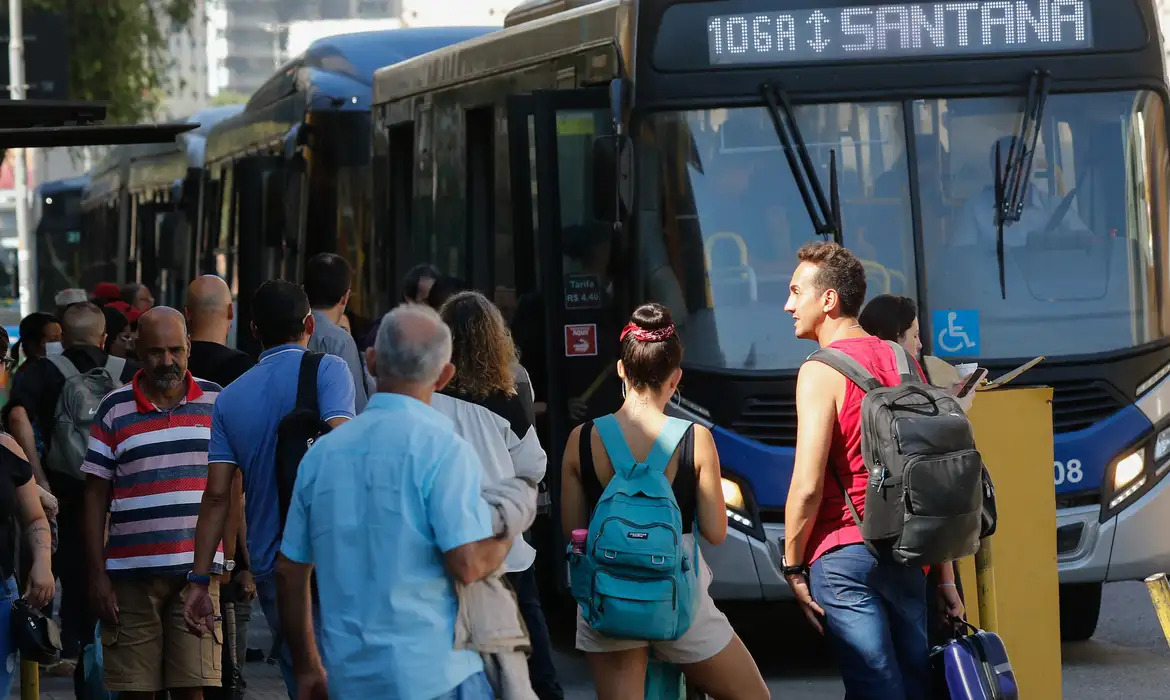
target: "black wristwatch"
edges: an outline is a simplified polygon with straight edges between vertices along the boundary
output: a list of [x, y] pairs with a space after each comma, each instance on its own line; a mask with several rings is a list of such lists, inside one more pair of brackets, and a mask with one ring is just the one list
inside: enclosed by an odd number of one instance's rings
[[797, 565], [795, 566], [782, 566], [782, 576], [786, 579], [792, 576], [800, 576], [809, 579], [809, 567], [805, 565]]

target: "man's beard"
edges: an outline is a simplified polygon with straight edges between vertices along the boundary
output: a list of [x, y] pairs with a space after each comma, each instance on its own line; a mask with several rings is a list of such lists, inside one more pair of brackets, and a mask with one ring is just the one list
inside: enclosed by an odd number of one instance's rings
[[164, 391], [174, 389], [181, 383], [184, 377], [184, 370], [176, 366], [165, 370], [161, 370], [150, 377], [152, 383], [159, 389]]

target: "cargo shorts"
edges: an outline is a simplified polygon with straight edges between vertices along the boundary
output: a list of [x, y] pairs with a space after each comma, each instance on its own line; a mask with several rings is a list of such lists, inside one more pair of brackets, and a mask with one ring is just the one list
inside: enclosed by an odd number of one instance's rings
[[[186, 576], [179, 576], [113, 578], [112, 583], [119, 609], [117, 625], [102, 624], [101, 635], [104, 659], [104, 684], [109, 691], [156, 692], [171, 688], [216, 687], [221, 685], [222, 647], [222, 629], [217, 619], [213, 634], [195, 635], [186, 625], [183, 613], [187, 587]], [[213, 580], [210, 589], [214, 610], [219, 610], [218, 582]]]

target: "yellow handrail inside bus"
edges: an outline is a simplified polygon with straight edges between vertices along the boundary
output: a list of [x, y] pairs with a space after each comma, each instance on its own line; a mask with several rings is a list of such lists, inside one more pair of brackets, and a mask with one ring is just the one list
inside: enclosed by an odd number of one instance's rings
[[709, 274], [712, 269], [712, 251], [716, 243], [725, 240], [729, 240], [735, 243], [739, 251], [740, 265], [744, 267], [748, 267], [750, 258], [746, 242], [742, 236], [733, 232], [717, 232], [704, 242], [704, 257], [706, 272], [706, 296], [708, 308], [713, 308], [714, 304]]

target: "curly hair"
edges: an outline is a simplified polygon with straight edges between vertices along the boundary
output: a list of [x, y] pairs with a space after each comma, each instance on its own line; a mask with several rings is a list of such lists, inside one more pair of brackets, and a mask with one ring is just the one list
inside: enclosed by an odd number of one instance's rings
[[513, 365], [517, 358], [517, 352], [510, 332], [499, 309], [479, 292], [465, 291], [450, 297], [442, 306], [439, 313], [444, 322], [451, 328], [453, 342], [451, 361], [456, 370], [449, 387], [454, 391], [481, 400], [498, 391], [508, 394], [515, 394]]

